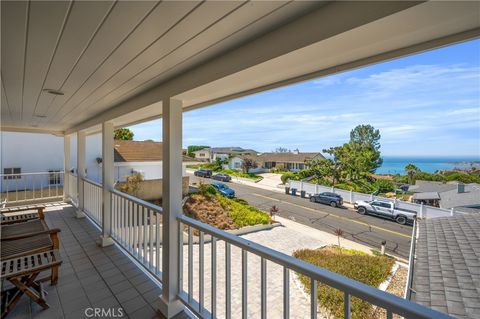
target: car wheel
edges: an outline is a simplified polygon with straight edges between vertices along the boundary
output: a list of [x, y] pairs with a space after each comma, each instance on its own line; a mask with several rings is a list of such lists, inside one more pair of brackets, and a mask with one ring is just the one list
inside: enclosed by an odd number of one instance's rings
[[316, 202], [314, 197], [311, 197], [309, 198], [310, 202]]
[[359, 214], [365, 215], [367, 211], [366, 210], [364, 207], [359, 207], [357, 211]]
[[406, 217], [401, 215], [402, 216], [397, 216], [396, 218], [396, 222], [402, 225], [405, 225], [407, 221], [407, 218]]
[[337, 203], [333, 201], [331, 203], [330, 201], [330, 206], [333, 207], [337, 207]]

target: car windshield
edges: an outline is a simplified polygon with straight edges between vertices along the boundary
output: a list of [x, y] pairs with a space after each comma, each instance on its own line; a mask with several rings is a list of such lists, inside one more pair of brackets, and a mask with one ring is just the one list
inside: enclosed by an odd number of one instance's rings
[[228, 187], [226, 185], [222, 184], [217, 184], [217, 187], [220, 189], [227, 189]]

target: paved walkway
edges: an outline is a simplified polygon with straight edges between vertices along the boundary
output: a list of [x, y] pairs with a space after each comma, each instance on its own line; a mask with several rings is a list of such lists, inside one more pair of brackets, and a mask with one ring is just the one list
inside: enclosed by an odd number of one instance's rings
[[[248, 234], [241, 237], [290, 255], [297, 249], [304, 248], [317, 248], [327, 244], [319, 238], [310, 236], [308, 232], [300, 232], [296, 229], [289, 227], [277, 227], [270, 230]], [[267, 261], [267, 318], [281, 318], [283, 314], [283, 267]], [[248, 253], [248, 318], [260, 318], [261, 287], [260, 287], [261, 261], [260, 257]], [[309, 297], [304, 291], [295, 273], [290, 272], [290, 318], [310, 318], [310, 304]], [[242, 310], [241, 299], [242, 301], [241, 249], [232, 246], [231, 254], [232, 272], [232, 318], [241, 318]], [[217, 242], [217, 315], [220, 319], [225, 317], [225, 242]], [[211, 244], [205, 244], [205, 307], [211, 312]], [[199, 296], [199, 273], [198, 262], [195, 262], [193, 272], [194, 299], [198, 300]], [[185, 245], [184, 250], [184, 290], [188, 291], [187, 249]], [[194, 245], [193, 259], [199, 261], [198, 245]], [[319, 318], [323, 317], [319, 313]]]

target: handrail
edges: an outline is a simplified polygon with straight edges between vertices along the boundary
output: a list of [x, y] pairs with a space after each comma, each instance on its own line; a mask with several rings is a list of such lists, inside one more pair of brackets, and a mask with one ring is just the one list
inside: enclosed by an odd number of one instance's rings
[[22, 173], [17, 173], [5, 174], [1, 173], [0, 176], [0, 177], [9, 176], [22, 176], [39, 175], [56, 174], [62, 174], [66, 173], [62, 170], [58, 171], [46, 172], [40, 172]]
[[102, 184], [99, 183], [92, 180], [86, 178], [82, 178], [82, 180], [88, 183], [98, 187], [103, 188]]
[[412, 302], [343, 276], [313, 265], [301, 260], [253, 242], [218, 229], [186, 216], [182, 215], [177, 218], [181, 223], [198, 229], [214, 237], [234, 245], [256, 255], [281, 265], [323, 283], [378, 306], [390, 310], [399, 315], [409, 318], [453, 318], [447, 315], [416, 303]]
[[156, 205], [141, 199], [125, 193], [119, 191], [115, 189], [114, 189], [110, 191], [111, 193], [137, 203], [138, 204], [143, 206], [157, 213], [161, 214], [164, 212], [163, 211], [162, 207]]
[[417, 221], [418, 220], [414, 219], [412, 232], [412, 236], [410, 250], [408, 269], [407, 276], [407, 280], [404, 298], [408, 300], [411, 300], [412, 287], [413, 283], [413, 274], [415, 258], [416, 239], [417, 225]]

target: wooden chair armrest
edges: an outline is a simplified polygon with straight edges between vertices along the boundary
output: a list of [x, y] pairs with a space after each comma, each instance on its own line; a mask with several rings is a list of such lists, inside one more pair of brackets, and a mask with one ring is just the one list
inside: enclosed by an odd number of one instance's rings
[[52, 238], [52, 236], [58, 238], [57, 233], [60, 232], [60, 229], [56, 228], [52, 229], [48, 229], [43, 231], [26, 233], [20, 235], [8, 237], [4, 237], [0, 239], [0, 241], [9, 241], [21, 239], [39, 235], [44, 234], [49, 234]]
[[0, 212], [2, 214], [16, 213], [24, 211], [28, 211], [37, 210], [40, 219], [44, 219], [44, 212], [45, 206], [37, 206], [33, 207], [22, 207], [5, 209], [1, 209]]

